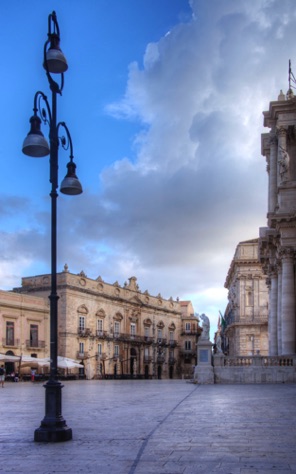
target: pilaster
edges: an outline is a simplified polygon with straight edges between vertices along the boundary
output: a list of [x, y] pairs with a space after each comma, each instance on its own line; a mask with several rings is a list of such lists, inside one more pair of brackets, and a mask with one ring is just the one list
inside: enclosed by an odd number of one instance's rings
[[295, 290], [294, 267], [294, 248], [286, 248], [282, 247], [279, 253], [282, 263], [282, 287], [281, 316], [282, 322], [281, 326], [282, 332], [282, 355], [295, 354], [295, 329], [296, 331], [295, 322]]
[[275, 266], [270, 266], [269, 272], [270, 276], [270, 301], [269, 314], [268, 327], [269, 349], [269, 355], [274, 356], [278, 354], [277, 328], [277, 315], [278, 293], [278, 280], [276, 268]]

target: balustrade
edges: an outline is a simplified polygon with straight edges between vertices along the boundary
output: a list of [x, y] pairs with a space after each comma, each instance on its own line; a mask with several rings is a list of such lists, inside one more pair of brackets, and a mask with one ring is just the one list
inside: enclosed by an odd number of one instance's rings
[[224, 359], [224, 366], [226, 367], [237, 366], [235, 367], [250, 366], [260, 366], [264, 367], [269, 366], [292, 366], [296, 365], [296, 356], [289, 356], [291, 357], [283, 356], [242, 356], [230, 357], [222, 356]]

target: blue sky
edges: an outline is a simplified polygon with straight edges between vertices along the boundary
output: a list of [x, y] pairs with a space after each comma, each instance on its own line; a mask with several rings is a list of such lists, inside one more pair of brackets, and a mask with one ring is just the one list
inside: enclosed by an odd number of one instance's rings
[[[117, 281], [122, 285], [130, 276], [136, 276], [141, 290], [168, 298], [191, 299], [197, 313], [207, 313], [215, 327], [219, 310], [224, 311], [228, 299], [224, 284], [237, 242], [257, 237], [259, 227], [266, 225], [267, 199], [266, 161], [261, 155], [260, 136], [263, 130], [262, 111], [268, 108], [270, 100], [276, 100], [281, 89], [288, 90], [288, 60], [296, 65], [295, 49], [296, 3], [292, 0], [70, 0], [57, 1], [11, 0], [0, 4], [1, 68], [1, 128], [0, 149], [1, 171], [0, 212], [0, 289], [10, 289], [21, 284], [21, 277], [50, 272], [50, 192], [48, 158], [34, 159], [21, 154], [22, 143], [28, 131], [35, 91], [40, 90], [51, 97], [42, 63], [43, 46], [47, 38], [47, 19], [50, 12], [56, 11], [61, 33], [61, 47], [69, 63], [62, 97], [58, 98], [58, 119], [67, 123], [72, 136], [77, 173], [85, 192], [77, 197], [60, 196], [58, 200], [58, 272], [67, 263], [72, 273], [83, 271], [91, 278], [101, 277], [110, 284]], [[61, 149], [59, 155], [59, 178], [64, 178], [68, 154]]]

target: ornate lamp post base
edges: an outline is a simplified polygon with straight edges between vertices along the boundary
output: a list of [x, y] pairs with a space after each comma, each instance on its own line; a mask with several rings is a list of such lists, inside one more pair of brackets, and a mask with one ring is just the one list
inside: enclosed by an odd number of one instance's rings
[[62, 389], [63, 385], [59, 382], [49, 380], [44, 386], [46, 390], [45, 397], [45, 416], [39, 428], [34, 431], [34, 441], [39, 442], [60, 442], [67, 441], [72, 439], [72, 429], [67, 426], [66, 422], [63, 418], [61, 413]]

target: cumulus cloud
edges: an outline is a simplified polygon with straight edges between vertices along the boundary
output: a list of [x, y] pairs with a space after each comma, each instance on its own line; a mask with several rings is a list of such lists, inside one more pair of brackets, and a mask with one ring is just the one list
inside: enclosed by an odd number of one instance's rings
[[221, 291], [236, 246], [239, 241], [257, 237], [258, 227], [265, 224], [267, 193], [267, 181], [264, 158], [260, 156], [260, 135], [262, 131], [262, 111], [266, 109], [270, 100], [276, 100], [281, 88], [288, 87], [286, 76], [288, 64], [287, 45], [292, 44], [293, 24], [295, 27], [295, 5], [290, 1], [279, 2], [271, 1], [207, 1], [191, 0], [193, 15], [191, 22], [178, 25], [156, 43], [147, 45], [142, 66], [134, 63], [130, 66], [127, 87], [124, 97], [109, 108], [109, 112], [116, 111], [116, 117], [141, 120], [144, 128], [135, 139], [139, 148], [136, 163], [128, 170], [125, 160], [103, 174], [104, 195], [116, 210], [108, 217], [121, 225], [117, 235], [124, 241], [123, 247], [138, 257], [138, 266], [146, 269], [147, 279], [155, 280], [160, 287], [191, 296], [197, 304], [201, 303], [213, 310], [211, 303], [217, 293], [225, 299], [225, 292]]

